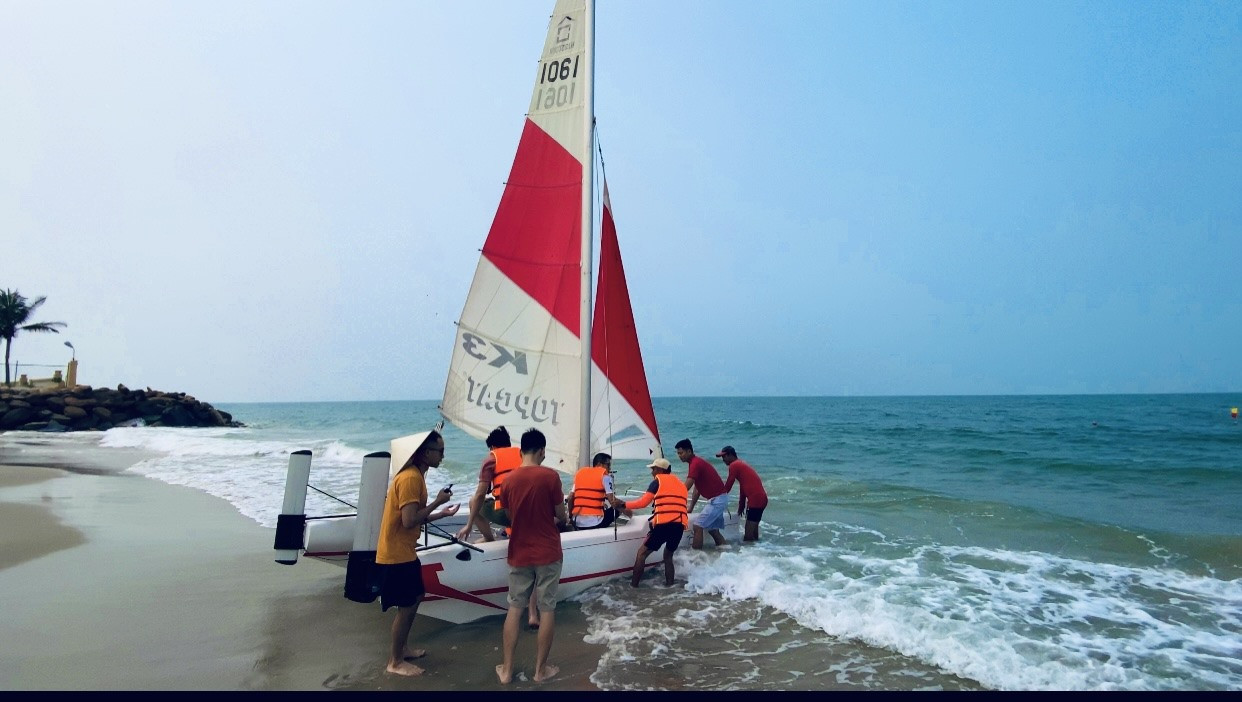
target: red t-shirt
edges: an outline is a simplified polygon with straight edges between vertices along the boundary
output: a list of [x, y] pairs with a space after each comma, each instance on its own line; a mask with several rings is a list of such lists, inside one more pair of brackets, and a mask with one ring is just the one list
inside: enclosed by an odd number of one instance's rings
[[728, 466], [728, 477], [724, 487], [725, 492], [729, 492], [735, 480], [739, 483], [740, 497], [745, 499], [747, 508], [757, 509], [766, 507], [768, 499], [761, 481], [756, 471], [741, 459], [736, 459]]
[[479, 474], [479, 481], [487, 483], [489, 490], [494, 479], [496, 462], [495, 455], [489, 452], [488, 456], [482, 462]]
[[716, 470], [703, 458], [696, 455], [689, 461], [688, 478], [694, 481], [693, 487], [698, 490], [701, 497], [708, 500], [712, 499], [726, 492], [722, 481]]
[[508, 542], [507, 563], [516, 567], [546, 565], [562, 560], [561, 538], [556, 522], [556, 507], [564, 502], [560, 476], [555, 470], [542, 466], [523, 466], [509, 473], [502, 485], [501, 497], [511, 524], [511, 532]]

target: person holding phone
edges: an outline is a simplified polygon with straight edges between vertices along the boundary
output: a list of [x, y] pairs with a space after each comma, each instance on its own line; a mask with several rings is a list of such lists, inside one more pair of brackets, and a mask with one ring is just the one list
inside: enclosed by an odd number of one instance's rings
[[391, 629], [390, 656], [386, 669], [389, 673], [406, 676], [420, 676], [425, 670], [411, 662], [425, 655], [426, 650], [409, 648], [408, 639], [419, 605], [426, 594], [416, 548], [423, 524], [454, 515], [460, 506], [456, 504], [436, 510], [452, 498], [451, 485], [439, 491], [434, 501], [428, 503], [425, 475], [430, 468], [438, 466], [443, 459], [445, 448], [443, 437], [435, 430], [429, 432], [391, 482], [384, 505], [376, 557], [382, 611], [396, 606], [397, 610]]

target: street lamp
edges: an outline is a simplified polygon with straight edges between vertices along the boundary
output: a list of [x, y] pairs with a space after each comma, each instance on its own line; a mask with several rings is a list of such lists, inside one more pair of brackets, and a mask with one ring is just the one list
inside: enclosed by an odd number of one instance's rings
[[71, 360], [76, 360], [76, 350], [71, 342], [65, 340], [64, 345], [70, 348], [73, 352]]

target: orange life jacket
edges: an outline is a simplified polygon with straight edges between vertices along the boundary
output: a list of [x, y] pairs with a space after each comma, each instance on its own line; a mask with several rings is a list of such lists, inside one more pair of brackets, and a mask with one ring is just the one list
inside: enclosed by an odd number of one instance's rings
[[504, 508], [500, 499], [502, 485], [509, 472], [521, 466], [522, 461], [520, 448], [516, 447], [493, 448], [492, 453], [496, 461], [492, 483], [492, 494], [495, 499], [494, 508], [499, 509]]
[[654, 502], [652, 524], [657, 525], [677, 521], [685, 528], [689, 528], [689, 521], [687, 509], [688, 492], [683, 482], [671, 473], [662, 473], [655, 476], [659, 483]]
[[603, 467], [592, 466], [581, 468], [575, 475], [573, 492], [574, 498], [574, 507], [572, 516], [594, 516], [603, 517], [605, 504], [604, 476], [607, 470]]

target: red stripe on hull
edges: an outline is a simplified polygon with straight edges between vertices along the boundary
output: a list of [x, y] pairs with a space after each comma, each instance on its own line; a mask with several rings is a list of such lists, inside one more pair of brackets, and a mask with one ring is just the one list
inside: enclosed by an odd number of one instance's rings
[[[440, 584], [438, 578], [438, 571], [443, 569], [443, 564], [435, 564], [436, 570], [434, 581], [435, 588], [427, 586], [426, 579], [431, 565], [424, 565], [425, 586], [427, 591], [424, 601], [431, 602], [450, 599], [454, 599], [497, 609], [506, 609], [494, 604], [477, 598], [480, 596], [507, 592], [508, 587], [490, 588], [468, 591], [460, 591]], [[567, 583], [613, 576], [632, 572], [632, 568], [628, 567], [620, 569], [604, 571], [561, 579], [560, 583]], [[644, 568], [652, 568], [662, 564], [658, 562], [645, 564]]]

